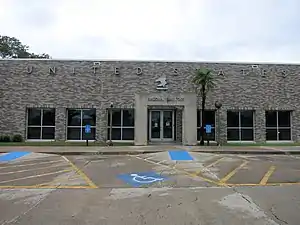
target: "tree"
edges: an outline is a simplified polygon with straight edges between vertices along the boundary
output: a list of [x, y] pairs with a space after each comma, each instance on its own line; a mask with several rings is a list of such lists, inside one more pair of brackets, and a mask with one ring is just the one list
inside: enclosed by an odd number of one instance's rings
[[197, 69], [196, 73], [193, 78], [192, 81], [196, 86], [196, 89], [197, 93], [201, 95], [202, 99], [202, 105], [201, 110], [202, 116], [200, 133], [201, 135], [200, 145], [204, 145], [204, 136], [205, 116], [204, 111], [205, 113], [205, 106], [207, 94], [215, 85], [213, 76], [211, 70], [203, 68], [199, 68], [201, 69]]
[[49, 58], [51, 57], [47, 54], [43, 53], [44, 54], [40, 54], [30, 53], [29, 50], [29, 46], [23, 44], [16, 38], [15, 37], [3, 36], [0, 35], [0, 58]]

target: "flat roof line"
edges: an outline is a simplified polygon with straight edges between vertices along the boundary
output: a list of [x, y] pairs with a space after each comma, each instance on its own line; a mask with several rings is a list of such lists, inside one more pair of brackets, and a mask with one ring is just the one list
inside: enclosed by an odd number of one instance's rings
[[198, 63], [219, 64], [250, 64], [255, 65], [255, 64], [259, 65], [259, 64], [280, 65], [300, 65], [300, 62], [284, 62], [264, 61], [234, 61], [228, 60], [230, 61], [220, 60], [221, 61], [215, 60], [204, 60], [206, 61], [187, 60], [181, 61], [183, 60], [138, 60], [132, 59], [134, 60], [124, 59], [77, 59], [55, 58], [51, 59], [39, 58], [15, 58], [11, 59], [0, 59], [0, 61], [81, 61], [102, 62], [141, 62], [145, 63], [149, 62], [149, 63], [153, 62], [162, 63]]

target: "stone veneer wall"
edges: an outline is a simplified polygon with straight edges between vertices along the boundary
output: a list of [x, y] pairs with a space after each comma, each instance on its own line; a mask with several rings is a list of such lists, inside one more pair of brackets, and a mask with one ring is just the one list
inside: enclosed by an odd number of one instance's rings
[[[93, 70], [94, 61], [66, 60], [0, 60], [0, 99], [1, 103], [0, 118], [0, 128], [2, 134], [22, 134], [25, 138], [26, 132], [26, 107], [56, 107], [56, 139], [65, 141], [66, 133], [66, 108], [84, 108], [95, 107], [97, 111], [97, 139], [106, 140], [106, 110], [113, 101], [115, 108], [134, 108], [134, 93], [139, 92], [157, 93], [155, 80], [162, 76], [166, 76], [169, 84], [168, 93], [193, 92], [194, 88], [190, 81], [197, 68], [204, 67], [212, 69], [216, 78], [216, 88], [208, 94], [207, 108], [213, 108], [216, 100], [222, 102], [223, 106], [220, 111], [221, 135], [222, 142], [226, 141], [226, 111], [230, 109], [255, 109], [255, 141], [260, 142], [265, 141], [265, 120], [264, 113], [266, 109], [292, 110], [292, 139], [297, 142], [300, 138], [300, 84], [300, 65], [274, 64], [255, 64], [259, 67], [252, 68], [252, 64], [232, 63], [165, 62], [121, 61], [101, 61], [99, 68]], [[49, 67], [55, 67], [55, 74], [49, 72]], [[142, 68], [142, 74], [137, 74], [137, 68]], [[27, 66], [30, 70], [33, 66], [32, 73], [27, 73]], [[198, 105], [200, 109], [201, 98]]]

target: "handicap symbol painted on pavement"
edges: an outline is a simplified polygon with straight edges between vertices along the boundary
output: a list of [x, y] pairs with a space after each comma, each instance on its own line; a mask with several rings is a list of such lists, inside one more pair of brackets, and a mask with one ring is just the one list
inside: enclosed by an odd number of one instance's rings
[[131, 186], [138, 187], [142, 185], [152, 184], [153, 183], [161, 181], [167, 180], [167, 177], [162, 176], [154, 172], [143, 172], [139, 173], [135, 173], [123, 174], [118, 175], [118, 178], [131, 185]]
[[146, 176], [142, 176], [137, 174], [129, 174], [133, 177], [132, 180], [136, 182], [146, 184], [158, 181], [161, 181], [165, 179], [163, 178], [157, 178], [149, 176], [150, 177]]

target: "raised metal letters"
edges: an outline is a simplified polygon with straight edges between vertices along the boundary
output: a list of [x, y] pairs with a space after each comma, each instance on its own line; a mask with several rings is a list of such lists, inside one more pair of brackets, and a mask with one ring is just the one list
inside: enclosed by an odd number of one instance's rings
[[178, 75], [178, 69], [176, 68], [173, 69], [174, 75]]
[[285, 70], [283, 70], [282, 69], [281, 74], [283, 77], [284, 79], [287, 75], [287, 74]]
[[31, 74], [33, 70], [33, 66], [27, 66], [27, 73], [30, 74]]
[[51, 74], [55, 74], [56, 72], [56, 67], [50, 67], [49, 70], [50, 75]]
[[218, 75], [224, 76], [224, 71], [223, 70], [219, 70]]
[[246, 75], [246, 73], [244, 69], [241, 70], [242, 75]]
[[261, 72], [261, 76], [264, 77], [266, 77], [267, 73], [267, 70], [265, 69], [264, 68]]
[[114, 71], [115, 75], [120, 75], [120, 72], [118, 67], [115, 67]]
[[142, 74], [142, 70], [139, 66], [137, 69], [137, 75], [141, 75]]
[[95, 75], [96, 73], [97, 68], [100, 68], [96, 65], [95, 64], [92, 68]]
[[165, 97], [167, 98], [161, 97], [148, 97], [148, 101], [165, 101], [169, 102], [170, 101], [184, 101], [184, 98], [182, 97], [172, 97], [174, 98], [170, 97]]
[[[287, 71], [282, 69], [278, 69], [272, 68], [263, 69], [261, 65], [248, 65], [248, 67], [244, 69], [241, 69], [240, 71], [242, 75], [248, 75], [253, 74], [260, 75], [264, 77], [268, 75], [268, 73], [274, 73], [284, 78], [288, 77], [287, 76]], [[167, 82], [165, 85], [161, 84], [166, 82], [166, 78], [158, 78], [161, 79], [165, 79], [163, 80], [158, 80], [155, 82], [163, 82], [158, 84], [159, 85], [157, 89], [168, 89], [166, 88]], [[96, 74], [97, 70], [101, 68], [100, 66], [100, 62], [93, 62], [93, 67], [92, 65], [93, 73]], [[139, 67], [135, 67], [133, 72], [137, 74], [138, 75], [142, 75], [143, 73], [143, 68]], [[33, 66], [29, 65], [26, 68], [24, 72], [30, 74], [33, 72]], [[224, 76], [225, 74], [224, 70], [222, 69], [218, 69], [214, 72], [220, 76]], [[56, 74], [56, 67], [54, 66], [50, 66], [49, 69], [49, 74]], [[171, 72], [175, 76], [179, 75], [180, 74], [177, 68], [170, 68]], [[114, 74], [116, 75], [120, 75], [122, 70], [118, 67], [114, 67]], [[76, 73], [76, 68], [74, 67], [72, 68], [71, 69], [71, 73], [74, 74]], [[196, 72], [199, 69], [195, 68]]]

